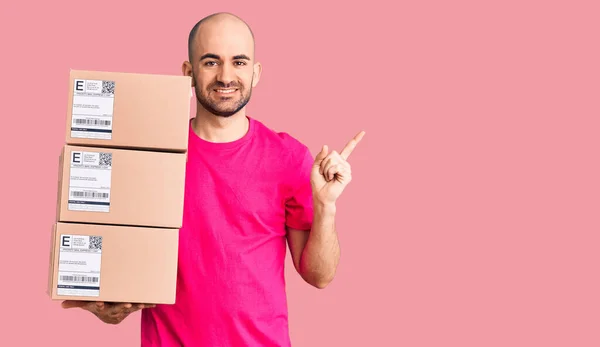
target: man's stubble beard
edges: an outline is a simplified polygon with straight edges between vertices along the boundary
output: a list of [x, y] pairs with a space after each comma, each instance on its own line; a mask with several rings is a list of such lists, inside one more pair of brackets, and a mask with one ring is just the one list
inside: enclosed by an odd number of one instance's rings
[[[232, 116], [238, 112], [247, 105], [250, 100], [252, 93], [252, 88], [253, 78], [250, 84], [250, 88], [246, 96], [242, 95], [241, 99], [235, 103], [233, 107], [226, 110], [221, 110], [217, 109], [217, 105], [210, 100], [207, 95], [204, 94], [203, 91], [199, 90], [198, 84], [196, 82], [195, 92], [197, 100], [202, 107], [213, 115], [226, 118]], [[211, 84], [209, 89], [213, 89], [216, 86], [224, 88], [229, 87], [222, 83], [218, 82]], [[240, 93], [244, 92], [240, 85], [239, 91]]]

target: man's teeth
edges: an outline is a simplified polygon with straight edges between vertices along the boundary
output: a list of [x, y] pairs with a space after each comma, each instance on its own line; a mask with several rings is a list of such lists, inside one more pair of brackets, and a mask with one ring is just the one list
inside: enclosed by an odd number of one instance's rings
[[235, 89], [218, 89], [216, 90], [220, 93], [231, 93], [235, 91]]

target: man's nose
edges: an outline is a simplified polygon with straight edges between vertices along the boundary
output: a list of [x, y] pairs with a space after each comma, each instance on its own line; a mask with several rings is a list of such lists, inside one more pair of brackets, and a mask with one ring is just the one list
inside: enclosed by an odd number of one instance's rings
[[234, 73], [234, 69], [230, 66], [227, 64], [223, 64], [218, 75], [218, 80], [223, 83], [227, 86], [230, 83], [234, 81], [235, 74]]

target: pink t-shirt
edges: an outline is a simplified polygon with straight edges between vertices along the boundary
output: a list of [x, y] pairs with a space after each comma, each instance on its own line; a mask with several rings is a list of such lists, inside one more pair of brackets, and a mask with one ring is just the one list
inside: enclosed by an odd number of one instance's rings
[[213, 143], [201, 140], [190, 127], [189, 153], [187, 168], [183, 226], [180, 231], [178, 276], [176, 305], [159, 305], [155, 308], [144, 310], [142, 314], [141, 339], [143, 347], [158, 346], [212, 347], [259, 346], [290, 346], [287, 305], [284, 277], [284, 264], [286, 252], [285, 226], [297, 229], [310, 230], [313, 216], [310, 171], [314, 159], [307, 147], [286, 133], [276, 132], [250, 117], [249, 131], [242, 139], [228, 143]]

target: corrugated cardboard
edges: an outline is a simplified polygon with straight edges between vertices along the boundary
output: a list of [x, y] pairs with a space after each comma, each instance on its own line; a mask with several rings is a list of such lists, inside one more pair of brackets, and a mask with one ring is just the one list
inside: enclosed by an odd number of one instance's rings
[[158, 304], [175, 304], [178, 260], [178, 229], [146, 228], [72, 223], [56, 223], [53, 230], [51, 259], [47, 292], [53, 300], [75, 300]]
[[72, 222], [172, 228], [182, 227], [187, 153], [174, 153], [76, 146], [64, 145], [59, 164], [60, 168], [57, 213], [57, 222]]
[[69, 86], [66, 128], [66, 143], [74, 145], [146, 149], [164, 151], [182, 152], [187, 151], [191, 100], [191, 77], [185, 76], [112, 72], [71, 70]]

